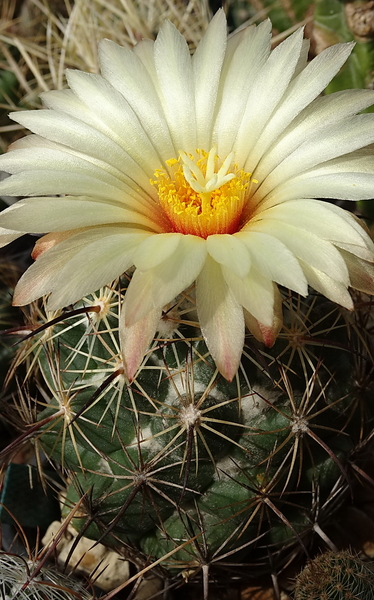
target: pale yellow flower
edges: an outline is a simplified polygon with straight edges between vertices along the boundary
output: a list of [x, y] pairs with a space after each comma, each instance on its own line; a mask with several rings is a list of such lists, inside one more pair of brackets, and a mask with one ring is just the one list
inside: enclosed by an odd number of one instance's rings
[[69, 305], [135, 266], [122, 311], [121, 336], [127, 375], [132, 379], [158, 326], [162, 308], [195, 282], [197, 310], [202, 332], [221, 373], [230, 380], [236, 373], [243, 348], [245, 322], [256, 337], [271, 346], [282, 322], [277, 283], [306, 296], [309, 285], [345, 308], [353, 308], [349, 287], [373, 293], [373, 243], [356, 218], [349, 212], [314, 198], [367, 199], [374, 195], [373, 154], [366, 146], [374, 142], [374, 114], [356, 114], [374, 103], [374, 92], [354, 89], [319, 98], [320, 93], [350, 55], [352, 44], [333, 45], [307, 65], [307, 44], [300, 29], [271, 52], [271, 25], [268, 21], [227, 38], [225, 14], [219, 10], [192, 58], [185, 40], [170, 22], [165, 22], [155, 42], [144, 40], [131, 51], [105, 39], [100, 46], [102, 76], [68, 70], [69, 90], [43, 93], [46, 110], [15, 113], [12, 118], [35, 133], [15, 143], [10, 153], [0, 158], [0, 168], [13, 175], [0, 185], [1, 194], [30, 196], [4, 211], [0, 220], [5, 244], [25, 232], [48, 233], [37, 242], [34, 256], [38, 260], [25, 272], [16, 289], [14, 304], [23, 305], [49, 293], [48, 307], [55, 309]]

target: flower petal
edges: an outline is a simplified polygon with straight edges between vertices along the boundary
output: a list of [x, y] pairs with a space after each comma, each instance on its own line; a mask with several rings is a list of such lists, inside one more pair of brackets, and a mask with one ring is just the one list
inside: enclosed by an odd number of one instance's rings
[[152, 176], [155, 170], [160, 165], [160, 158], [149, 139], [136, 114], [122, 95], [108, 82], [98, 75], [67, 69], [67, 78], [69, 86], [89, 110], [89, 123], [96, 116], [95, 126], [106, 135], [122, 148], [141, 167], [148, 178]]
[[345, 285], [340, 282], [335, 280], [324, 273], [314, 268], [302, 261], [300, 262], [310, 286], [334, 302], [350, 310], [353, 310], [353, 301]]
[[373, 104], [374, 91], [368, 90], [345, 90], [325, 96], [316, 99], [300, 113], [282, 133], [279, 137], [274, 139], [272, 147], [264, 154], [254, 172], [254, 177], [261, 181], [289, 155], [297, 149], [307, 139], [318, 132], [322, 138], [326, 125], [344, 121], [348, 117], [357, 113]]
[[[294, 73], [302, 49], [303, 37], [303, 31], [300, 29], [275, 48], [271, 53], [266, 63], [253, 81], [242, 121], [238, 125], [238, 135], [235, 147], [235, 154], [239, 164], [245, 165], [256, 144], [256, 141], [275, 108], [281, 100]], [[254, 170], [256, 163], [251, 164], [250, 171]]]
[[[326, 49], [310, 62], [289, 85], [279, 105], [264, 128], [256, 143], [250, 155], [251, 170], [272, 143], [286, 128], [298, 114], [320, 94], [346, 61], [353, 49], [354, 43], [337, 44]], [[372, 96], [374, 104], [374, 93]]]
[[[161, 159], [165, 161], [175, 154], [176, 150], [173, 145], [168, 126], [156, 89], [146, 69], [135, 51], [120, 46], [109, 40], [102, 40], [99, 45], [99, 51], [101, 70], [103, 75], [124, 97], [137, 115], [144, 129], [147, 133]], [[152, 45], [153, 50], [153, 42], [148, 43]]]
[[373, 264], [359, 258], [344, 250], [340, 250], [341, 253], [347, 265], [350, 279], [350, 286], [355, 289], [370, 294], [374, 294], [374, 266]]
[[335, 207], [336, 210], [331, 211], [330, 204], [308, 199], [309, 200], [293, 200], [289, 202], [285, 202], [261, 213], [263, 219], [268, 217], [293, 226], [305, 231], [312, 233], [323, 239], [331, 242], [335, 245], [346, 247], [348, 244], [353, 253], [358, 255], [367, 260], [372, 260], [374, 257], [374, 244], [362, 226], [356, 220], [350, 212], [344, 210], [339, 207]]
[[170, 21], [165, 21], [160, 30], [154, 45], [154, 56], [160, 91], [160, 99], [175, 147], [188, 152], [194, 152], [197, 146], [195, 105], [193, 76], [190, 52], [186, 40]]
[[251, 264], [249, 252], [246, 246], [239, 237], [227, 234], [216, 234], [208, 237], [206, 241], [207, 249], [208, 252], [217, 263], [232, 269], [239, 278], [244, 278], [248, 274]]
[[133, 380], [138, 369], [141, 364], [146, 353], [155, 335], [161, 316], [161, 309], [156, 309], [149, 311], [147, 315], [130, 326], [126, 325], [125, 318], [125, 306], [123, 306], [121, 311], [119, 327], [119, 333], [121, 348], [126, 376], [129, 381]]
[[132, 253], [135, 247], [150, 234], [138, 233], [130, 234], [121, 229], [109, 227], [103, 227], [98, 229], [87, 230], [74, 235], [54, 246], [42, 254], [20, 279], [15, 290], [14, 302], [17, 306], [27, 304], [47, 293], [52, 292], [48, 302], [48, 308], [54, 310], [61, 308], [77, 301], [87, 294], [114, 280], [132, 265]]
[[281, 222], [267, 218], [251, 223], [249, 229], [274, 236], [287, 246], [294, 255], [312, 267], [321, 271], [340, 281], [347, 287], [349, 285], [349, 281], [347, 268], [339, 252], [332, 243], [321, 238], [315, 234], [291, 225], [285, 222]]
[[43, 253], [49, 250], [58, 244], [72, 236], [87, 230], [84, 228], [77, 229], [59, 232], [51, 232], [43, 236], [37, 240], [34, 246], [31, 256], [33, 260], [37, 260]]
[[223, 10], [218, 10], [211, 22], [206, 32], [198, 46], [192, 58], [195, 93], [197, 144], [197, 148], [208, 148], [212, 147], [211, 131], [222, 65], [225, 53], [227, 37], [226, 27], [227, 28], [225, 15]]
[[374, 174], [358, 173], [335, 173], [320, 175], [320, 176], [307, 173], [292, 179], [287, 183], [276, 189], [276, 191], [269, 195], [264, 206], [269, 206], [273, 198], [277, 203], [287, 200], [291, 200], [297, 198], [331, 198], [345, 200], [361, 200], [372, 199], [373, 195], [374, 179]]
[[67, 196], [59, 198], [54, 197], [28, 198], [17, 202], [0, 213], [0, 224], [6, 228], [23, 231], [27, 224], [30, 232], [37, 233], [44, 233], [48, 231], [63, 231], [83, 227], [115, 223], [122, 224], [126, 223], [128, 228], [132, 226], [153, 231], [160, 231], [162, 227], [143, 215], [126, 209], [120, 205], [84, 197], [72, 197]]
[[[319, 237], [331, 242], [338, 247], [346, 250], [360, 257], [365, 260], [371, 261], [374, 257], [374, 244], [360, 221], [351, 213], [331, 204], [323, 203], [317, 200], [300, 200], [282, 203], [279, 207], [275, 206], [262, 214], [280, 221], [295, 226], [302, 230], [316, 234]], [[299, 210], [303, 216], [300, 220], [300, 215]], [[330, 210], [333, 205], [335, 210]]]
[[[0, 165], [9, 172], [14, 173], [20, 172], [22, 162], [16, 159], [13, 163], [12, 156], [18, 158], [22, 156], [24, 169], [21, 170], [27, 170], [30, 164], [34, 159], [40, 155], [43, 159], [39, 162], [45, 167], [46, 162], [54, 168], [62, 170], [68, 170], [71, 166], [73, 171], [76, 170], [76, 165], [81, 165], [88, 173], [92, 173], [92, 168], [96, 168], [95, 176], [126, 191], [126, 195], [147, 206], [153, 205], [156, 198], [155, 190], [151, 185], [150, 193], [144, 191], [138, 186], [134, 188], [134, 182], [124, 172], [109, 164], [105, 159], [104, 154], [100, 159], [83, 153], [59, 143], [48, 140], [36, 134], [31, 134], [14, 142], [9, 148], [13, 151], [0, 157]], [[51, 162], [55, 160], [54, 166]], [[22, 150], [25, 154], [20, 154]]]
[[[44, 190], [52, 190], [55, 183], [56, 193], [73, 194], [85, 194], [96, 197], [109, 198], [125, 205], [131, 203], [131, 208], [147, 214], [154, 213], [154, 201], [155, 191], [151, 185], [148, 191], [132, 188], [127, 177], [104, 164], [98, 164], [98, 160], [93, 162], [64, 149], [42, 147], [38, 144], [33, 144], [27, 148], [17, 149], [0, 157], [0, 168], [7, 172], [18, 175], [7, 179], [0, 183], [0, 190], [9, 190], [16, 195], [25, 195], [42, 194]], [[35, 183], [32, 176], [34, 172], [38, 173]], [[24, 176], [28, 177], [28, 185], [24, 185]]]
[[274, 293], [274, 315], [272, 327], [266, 327], [261, 323], [250, 313], [244, 309], [244, 315], [246, 326], [255, 338], [269, 348], [273, 346], [282, 327], [283, 323], [282, 298], [276, 285], [273, 283]]
[[10, 114], [11, 118], [33, 132], [50, 140], [67, 146], [86, 155], [99, 159], [105, 158], [106, 162], [127, 176], [126, 182], [135, 188], [139, 186], [146, 189], [149, 184], [149, 178], [134, 160], [121, 148], [106, 135], [79, 119], [79, 115], [75, 117], [53, 110], [42, 109], [37, 111], [24, 111]]
[[345, 118], [344, 127], [339, 123], [331, 125], [326, 125], [322, 136], [319, 130], [303, 143], [279, 164], [268, 176], [258, 188], [252, 200], [254, 203], [261, 195], [262, 202], [271, 191], [284, 182], [315, 166], [363, 147], [374, 142], [374, 114], [363, 114]]
[[293, 290], [304, 296], [307, 296], [307, 282], [299, 263], [293, 253], [288, 249], [286, 245], [273, 236], [249, 229], [248, 231], [242, 231], [234, 235], [245, 243], [249, 251], [252, 263], [256, 270], [261, 273], [266, 277], [277, 283]]
[[246, 106], [249, 94], [258, 74], [268, 58], [270, 51], [271, 27], [270, 21], [265, 21], [256, 28], [248, 28], [241, 37], [234, 51], [228, 53], [224, 63], [219, 94], [218, 111], [214, 126], [213, 139], [217, 144], [218, 152], [224, 156], [231, 152]]
[[266, 327], [272, 327], [274, 319], [274, 286], [272, 281], [253, 268], [253, 266], [247, 278], [241, 279], [230, 270], [224, 266], [222, 269], [223, 275], [227, 284], [232, 291], [238, 303], [254, 316], [258, 321]]
[[144, 272], [137, 269], [134, 274], [127, 291], [125, 300], [126, 308], [126, 324], [130, 325], [142, 318], [151, 310], [162, 307], [173, 300], [180, 293], [190, 286], [196, 279], [203, 267], [207, 254], [205, 240], [191, 235], [184, 235], [179, 238], [179, 243], [174, 253], [157, 266]]
[[44, 170], [40, 168], [32, 171], [25, 171], [12, 176], [1, 182], [0, 193], [7, 195], [19, 195], [28, 196], [37, 195], [70, 194], [85, 195], [103, 199], [107, 198], [119, 202], [124, 199], [124, 192], [119, 189], [103, 182], [98, 179], [85, 174], [63, 172], [56, 170], [48, 169]]
[[221, 374], [227, 379], [231, 381], [235, 375], [239, 366], [244, 343], [244, 323], [243, 310], [223, 278], [221, 268], [212, 258], [208, 256], [205, 265], [196, 282], [196, 298], [198, 315], [201, 329], [209, 350]]
[[5, 246], [23, 235], [28, 232], [21, 231], [23, 232], [8, 229], [1, 227], [0, 228], [0, 248], [4, 247]]
[[[135, 45], [133, 49], [133, 53], [139, 58], [148, 73], [158, 95], [159, 96], [159, 83], [155, 64], [154, 53], [154, 41], [147, 39], [143, 39]], [[161, 109], [161, 103], [160, 106]]]
[[141, 243], [134, 253], [134, 265], [141, 271], [146, 271], [157, 266], [172, 255], [176, 250], [183, 236], [177, 233], [167, 233], [149, 237]]
[[307, 67], [308, 63], [308, 59], [310, 48], [310, 40], [308, 39], [303, 39], [302, 45], [299, 58], [291, 81], [295, 80], [296, 77]]

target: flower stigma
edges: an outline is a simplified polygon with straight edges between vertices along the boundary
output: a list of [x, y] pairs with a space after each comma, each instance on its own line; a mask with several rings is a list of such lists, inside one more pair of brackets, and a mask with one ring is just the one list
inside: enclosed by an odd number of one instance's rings
[[232, 151], [222, 162], [216, 154], [217, 150], [215, 146], [208, 152], [200, 149], [196, 150], [196, 157], [180, 150], [178, 159], [169, 159], [166, 163], [169, 168], [169, 172], [163, 169], [155, 170], [155, 179], [150, 182], [157, 188], [159, 203], [171, 223], [173, 232], [196, 235], [205, 239], [209, 236], [215, 234], [232, 234], [238, 231], [244, 223], [242, 223], [243, 210], [246, 205], [251, 184], [258, 182], [250, 177], [252, 175], [232, 164], [234, 154]]

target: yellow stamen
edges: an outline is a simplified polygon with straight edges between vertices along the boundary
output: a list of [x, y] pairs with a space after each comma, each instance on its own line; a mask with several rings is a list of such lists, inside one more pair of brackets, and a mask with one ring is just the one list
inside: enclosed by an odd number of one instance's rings
[[230, 153], [222, 162], [216, 154], [217, 150], [214, 146], [209, 153], [202, 150], [196, 150], [196, 157], [181, 151], [178, 159], [171, 159], [167, 161], [169, 172], [165, 170], [156, 170], [155, 179], [150, 182], [157, 187], [159, 202], [171, 223], [173, 231], [186, 234], [190, 234], [205, 238], [211, 235], [219, 233], [235, 233], [240, 227], [242, 214], [252, 181], [251, 174], [238, 169], [233, 162], [234, 152]]

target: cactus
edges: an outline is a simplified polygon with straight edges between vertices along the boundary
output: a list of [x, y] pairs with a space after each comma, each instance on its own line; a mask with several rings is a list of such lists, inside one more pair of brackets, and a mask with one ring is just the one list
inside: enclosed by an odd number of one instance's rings
[[[48, 312], [44, 303], [33, 303], [26, 329], [33, 332], [24, 340], [15, 363], [25, 362], [27, 378], [36, 383], [37, 408], [19, 400], [19, 411], [28, 426], [24, 436], [32, 436], [36, 451], [53, 463], [67, 484], [61, 500], [63, 517], [70, 520], [79, 534], [101, 542], [133, 561], [142, 573], [151, 568], [177, 585], [187, 580], [202, 578], [206, 596], [210, 577], [225, 584], [243, 577], [268, 573], [277, 574], [297, 555], [308, 557], [315, 547], [316, 538], [327, 539], [326, 530], [352, 488], [355, 472], [363, 473], [361, 451], [372, 434], [373, 412], [371, 398], [373, 389], [372, 304], [364, 294], [355, 293], [356, 310], [351, 313], [314, 292], [305, 299], [282, 289], [284, 325], [273, 348], [266, 348], [249, 334], [238, 373], [230, 383], [219, 374], [198, 327], [193, 286], [164, 309], [157, 336], [132, 381], [125, 379], [118, 332], [120, 307], [131, 275], [89, 295], [65, 311]], [[310, 1], [281, 3], [264, 2], [280, 31], [306, 16]], [[292, 12], [281, 12], [278, 21], [274, 10], [287, 4]], [[84, 67], [95, 72], [97, 64], [86, 59]]]
[[0, 592], [2, 598], [12, 600], [89, 600], [93, 596], [77, 581], [72, 580], [72, 578], [62, 574], [55, 570], [41, 565], [31, 559], [27, 559], [17, 555], [3, 552], [0, 552]]
[[374, 573], [372, 565], [364, 562], [358, 557], [347, 551], [333, 552], [332, 551], [320, 555], [310, 562], [298, 576], [296, 582], [294, 600], [369, 600], [373, 597], [374, 589]]
[[365, 296], [356, 297], [358, 309], [352, 314], [314, 293], [305, 300], [296, 295], [284, 295], [285, 325], [275, 345], [270, 351], [249, 337], [239, 372], [231, 384], [219, 375], [195, 322], [192, 290], [164, 312], [159, 333], [131, 384], [123, 376], [118, 337], [118, 314], [127, 281], [120, 281], [84, 298], [69, 311], [48, 314], [42, 306], [31, 312], [33, 335], [22, 348], [34, 370], [39, 370], [42, 389], [35, 446], [69, 473], [67, 490], [63, 503], [64, 518], [80, 503], [71, 523], [83, 535], [116, 549], [143, 566], [155, 561], [160, 572], [176, 578], [187, 571], [191, 576], [208, 569], [215, 571], [246, 562], [256, 574], [281, 568], [293, 553], [307, 553], [316, 535], [321, 534], [344, 499], [353, 477], [352, 465], [360, 459], [357, 450], [372, 429], [373, 412], [370, 404], [372, 366], [370, 332], [371, 305]]
[[356, 45], [349, 59], [340, 72], [328, 86], [326, 92], [329, 93], [355, 87], [373, 89], [373, 77], [374, 53], [372, 9], [370, 2], [363, 2], [359, 0], [351, 0], [344, 2], [337, 0], [317, 0], [314, 15], [314, 25], [313, 34], [318, 52], [331, 45], [340, 42], [356, 41]]
[[274, 31], [280, 33], [290, 29], [300, 23], [312, 13], [313, 9], [313, 2], [310, 0], [263, 0], [252, 2], [244, 0], [231, 0], [228, 4], [229, 17], [234, 27], [240, 27], [245, 21], [262, 19], [267, 16], [271, 19]]

